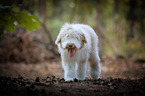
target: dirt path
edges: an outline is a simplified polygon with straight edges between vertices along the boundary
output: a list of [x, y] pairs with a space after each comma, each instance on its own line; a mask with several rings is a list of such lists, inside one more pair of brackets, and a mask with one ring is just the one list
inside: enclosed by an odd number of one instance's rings
[[71, 95], [76, 96], [96, 96], [94, 95], [101, 96], [144, 96], [145, 92], [145, 78], [141, 78], [136, 80], [120, 79], [115, 79], [109, 78], [105, 79], [93, 80], [88, 79], [84, 81], [79, 81], [75, 80], [74, 82], [64, 82], [64, 79], [54, 78], [56, 77], [51, 77], [43, 79], [39, 79], [38, 77], [34, 80], [31, 81], [22, 77], [16, 78], [4, 77], [0, 77], [0, 90], [1, 96], [73, 96]]
[[144, 96], [145, 92], [145, 64], [144, 62], [138, 63], [139, 62], [134, 62], [134, 60], [128, 59], [120, 59], [113, 57], [103, 57], [101, 62], [102, 68], [101, 78], [98, 80], [91, 80], [88, 75], [87, 73], [87, 77], [85, 81], [79, 81], [75, 79], [74, 82], [65, 82], [63, 78], [63, 69], [62, 71], [60, 60], [55, 61], [51, 62], [44, 62], [36, 64], [30, 64], [20, 63], [18, 64], [14, 63], [0, 64], [0, 96], [61, 96], [59, 95], [66, 96], [76, 95], [81, 96], [79, 95], [86, 96], [96, 96], [94, 95], [101, 96]]

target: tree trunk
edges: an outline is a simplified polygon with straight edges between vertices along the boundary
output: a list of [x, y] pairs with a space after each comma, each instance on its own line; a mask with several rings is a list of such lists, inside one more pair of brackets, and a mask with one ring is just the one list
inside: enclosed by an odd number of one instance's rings
[[[44, 34], [43, 34], [43, 37], [45, 37], [49, 39], [49, 41], [53, 45], [53, 40], [50, 31], [48, 29], [46, 25], [47, 18], [46, 17], [48, 16], [46, 15], [47, 13], [46, 13], [47, 11], [46, 11], [46, 4], [47, 4], [46, 0], [40, 0], [39, 2], [40, 2], [40, 15], [42, 17], [42, 22], [39, 20], [40, 23], [42, 27], [42, 31]], [[48, 34], [46, 35], [46, 34]], [[46, 37], [47, 36], [47, 37]]]
[[40, 0], [40, 6], [41, 12], [40, 10], [40, 15], [42, 18], [42, 23], [45, 24], [46, 24], [46, 0]]

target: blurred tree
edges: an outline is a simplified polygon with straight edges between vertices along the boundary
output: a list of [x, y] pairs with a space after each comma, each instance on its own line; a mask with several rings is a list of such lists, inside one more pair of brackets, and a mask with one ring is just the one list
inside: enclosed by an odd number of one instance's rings
[[[9, 0], [2, 0], [3, 2], [0, 1], [0, 5], [3, 7], [7, 7], [8, 5], [7, 11], [1, 13], [5, 13], [6, 15], [1, 15], [0, 13], [1, 18], [5, 18], [7, 16], [7, 18], [10, 14], [6, 14], [8, 13], [22, 12], [23, 9], [27, 13], [31, 13], [36, 15], [39, 19], [39, 21], [45, 32], [45, 34], [53, 45], [53, 41], [58, 33], [61, 27], [65, 22], [78, 23], [82, 23], [87, 24], [92, 26], [98, 34], [100, 39], [102, 52], [110, 54], [115, 54], [120, 53], [128, 57], [132, 56], [136, 53], [139, 57], [141, 53], [143, 58], [144, 55], [145, 41], [144, 35], [145, 37], [145, 11], [144, 13], [145, 8], [144, 3], [145, 5], [145, 0], [28, 0], [30, 1], [24, 0], [13, 0], [15, 1]], [[9, 28], [12, 28], [16, 26], [13, 23], [9, 24], [3, 23], [4, 25], [0, 27], [1, 30], [4, 30], [6, 25], [9, 25]], [[13, 15], [20, 18], [18, 20], [22, 21], [20, 16]], [[9, 20], [11, 21], [7, 20], [7, 21], [11, 22], [12, 19]], [[12, 22], [16, 21], [15, 18]], [[7, 12], [8, 10], [12, 12]], [[28, 16], [32, 18], [29, 14]], [[110, 47], [107, 46], [109, 45]]]
[[[40, 15], [42, 17], [42, 22], [39, 20], [40, 23], [43, 29], [42, 31], [44, 31], [44, 33], [42, 33], [44, 37], [48, 38], [51, 44], [53, 45], [53, 39], [52, 38], [51, 32], [48, 30], [48, 28], [46, 27], [46, 21], [47, 21], [47, 11], [46, 11], [47, 8], [46, 7], [47, 5], [46, 5], [47, 3], [46, 0], [39, 0], [40, 3], [39, 4], [40, 4], [39, 6], [40, 6]], [[46, 34], [48, 34], [46, 35]], [[46, 36], [47, 36], [47, 37]]]
[[[144, 3], [145, 5], [145, 0], [127, 0], [123, 1], [119, 0], [114, 0], [114, 11], [116, 17], [118, 17], [114, 19], [116, 19], [116, 21], [115, 25], [119, 27], [119, 23], [117, 23], [122, 21], [122, 18], [125, 18], [126, 25], [126, 29], [128, 30], [122, 29], [126, 32], [124, 37], [126, 38], [126, 42], [128, 43], [126, 49], [125, 47], [126, 52], [129, 57], [136, 53], [137, 52], [141, 53], [138, 51], [140, 50], [141, 52], [142, 53], [145, 47], [145, 37], [144, 39], [145, 33], [145, 26], [144, 28], [145, 24], [145, 11], [144, 13], [145, 8]], [[117, 30], [118, 32], [118, 34], [120, 34], [119, 32], [121, 31]], [[116, 26], [115, 28], [117, 28]]]
[[46, 14], [47, 10], [46, 12], [46, 3], [47, 5], [46, 0], [39, 0], [40, 4], [40, 8], [41, 12], [40, 10], [40, 15], [42, 18], [42, 23], [45, 24], [46, 24], [46, 19], [47, 21], [46, 16], [47, 12]]
[[130, 26], [130, 30], [127, 35], [128, 40], [134, 38], [134, 36], [136, 32], [134, 32], [138, 29], [136, 29], [138, 24], [140, 26], [138, 26], [140, 30], [138, 31], [141, 31], [137, 34], [142, 34], [139, 36], [141, 36], [145, 35], [145, 31], [144, 33], [145, 29], [144, 25], [145, 27], [145, 21], [144, 23], [145, 17], [145, 11], [144, 13], [145, 9], [145, 5], [144, 7], [145, 1], [145, 0], [138, 0], [140, 1], [136, 0], [129, 0], [129, 3], [128, 1], [127, 6], [129, 6], [129, 10], [127, 11], [129, 11], [126, 16], [126, 20], [129, 21]]

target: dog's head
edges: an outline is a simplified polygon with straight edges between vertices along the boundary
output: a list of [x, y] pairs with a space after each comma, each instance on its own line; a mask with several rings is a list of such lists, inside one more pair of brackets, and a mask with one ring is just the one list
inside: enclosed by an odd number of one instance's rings
[[68, 24], [65, 24], [62, 28], [55, 42], [56, 45], [59, 45], [60, 43], [60, 47], [64, 49], [64, 50], [68, 50], [69, 56], [71, 58], [73, 58], [76, 51], [77, 50], [82, 49], [80, 48], [84, 48], [83, 47], [86, 42], [87, 44], [86, 39], [84, 35], [82, 31], [81, 33], [81, 30], [72, 26]]

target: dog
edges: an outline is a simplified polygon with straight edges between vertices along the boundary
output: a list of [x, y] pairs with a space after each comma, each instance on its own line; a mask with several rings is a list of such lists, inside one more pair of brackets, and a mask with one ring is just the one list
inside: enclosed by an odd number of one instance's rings
[[82, 24], [73, 24], [65, 23], [62, 27], [59, 33], [55, 42], [55, 43], [58, 47], [58, 50], [61, 56], [62, 64], [62, 66], [64, 70], [64, 77], [65, 81], [69, 81], [74, 80], [74, 78], [78, 79], [79, 80], [85, 80], [85, 78], [87, 70], [87, 63], [89, 66], [88, 71], [92, 79], [98, 79], [100, 76], [101, 71], [100, 64], [100, 59], [98, 49], [98, 37], [95, 32], [90, 26]]

